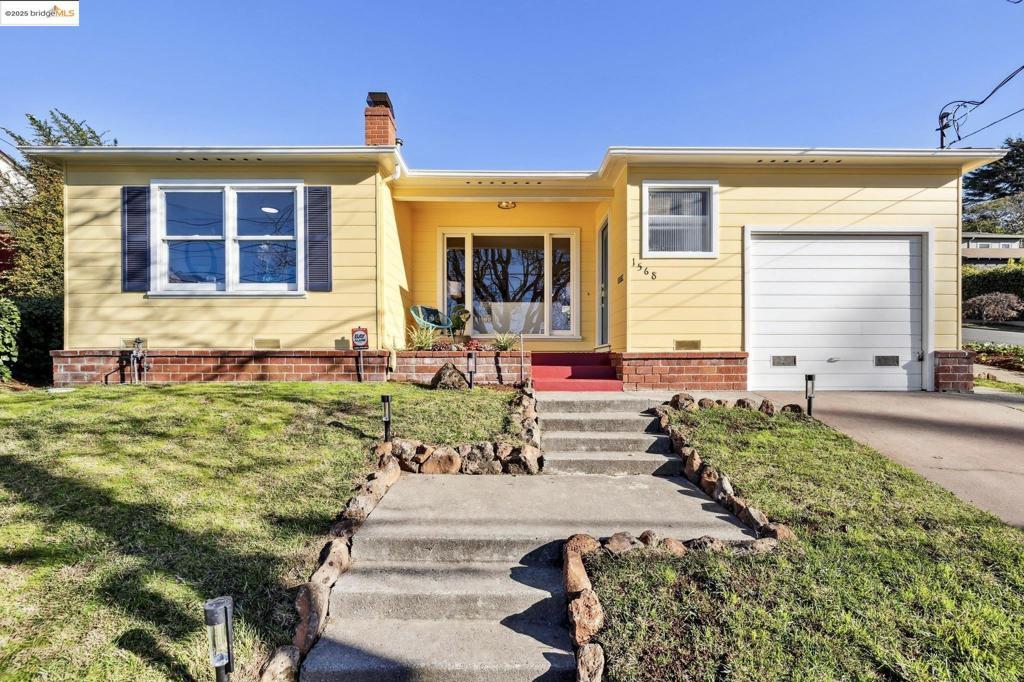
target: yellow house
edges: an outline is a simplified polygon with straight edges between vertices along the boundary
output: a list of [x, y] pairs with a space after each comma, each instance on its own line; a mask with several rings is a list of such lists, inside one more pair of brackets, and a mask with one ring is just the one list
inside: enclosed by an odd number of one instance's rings
[[[969, 361], [960, 349], [960, 177], [1003, 154], [993, 149], [659, 148], [611, 147], [596, 171], [564, 172], [436, 171], [406, 167], [387, 93], [372, 93], [366, 103], [366, 146], [232, 148], [102, 147], [22, 149], [62, 165], [66, 176], [66, 315], [64, 350], [53, 354], [57, 384], [129, 380], [132, 341], [143, 339], [150, 380], [384, 378], [404, 361], [411, 305], [447, 311], [460, 304], [471, 313], [465, 333], [485, 343], [500, 331], [523, 334], [522, 377], [532, 373], [540, 388], [802, 389], [805, 374], [816, 374], [819, 388], [969, 390]], [[353, 351], [353, 331], [367, 331], [369, 352]]]

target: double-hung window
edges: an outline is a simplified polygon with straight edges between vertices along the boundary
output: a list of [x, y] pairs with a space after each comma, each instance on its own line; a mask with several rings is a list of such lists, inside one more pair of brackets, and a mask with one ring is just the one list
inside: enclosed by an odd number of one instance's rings
[[648, 258], [713, 258], [718, 256], [718, 183], [714, 181], [649, 181], [642, 184], [642, 256]]
[[151, 292], [209, 295], [303, 292], [303, 185], [295, 181], [195, 182], [166, 181], [153, 183], [150, 194], [156, 198], [152, 206], [151, 252], [153, 259]]

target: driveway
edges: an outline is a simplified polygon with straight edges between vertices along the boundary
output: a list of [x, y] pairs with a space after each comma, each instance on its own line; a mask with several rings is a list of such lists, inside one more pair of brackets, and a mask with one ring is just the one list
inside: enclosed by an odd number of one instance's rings
[[[814, 413], [815, 417], [950, 490], [962, 499], [993, 513], [1012, 525], [1024, 528], [1024, 396], [980, 389], [976, 395], [916, 392], [822, 392], [815, 398]], [[803, 394], [767, 392], [766, 396], [779, 403], [795, 402], [804, 405]]]
[[1020, 345], [1024, 343], [1024, 327], [1017, 326], [992, 324], [987, 326], [973, 325], [964, 325], [962, 329], [963, 342], [987, 342]]

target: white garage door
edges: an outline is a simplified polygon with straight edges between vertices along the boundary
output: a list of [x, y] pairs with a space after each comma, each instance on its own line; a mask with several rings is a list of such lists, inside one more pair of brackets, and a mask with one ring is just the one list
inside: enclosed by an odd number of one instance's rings
[[816, 389], [915, 390], [922, 388], [922, 238], [915, 236], [754, 235], [751, 241], [749, 319], [750, 328], [749, 379], [751, 390], [803, 390], [805, 374], [816, 374]]

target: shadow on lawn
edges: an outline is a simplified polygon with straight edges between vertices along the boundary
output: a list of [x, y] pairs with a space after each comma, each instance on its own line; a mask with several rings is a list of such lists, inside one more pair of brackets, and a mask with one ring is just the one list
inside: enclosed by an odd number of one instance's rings
[[[247, 594], [280, 595], [282, 603], [291, 597], [290, 590], [279, 578], [279, 558], [267, 553], [234, 551], [230, 542], [213, 533], [198, 533], [182, 529], [166, 520], [171, 515], [162, 505], [120, 502], [102, 490], [67, 477], [53, 474], [41, 467], [8, 455], [0, 456], [0, 485], [34, 507], [43, 522], [55, 526], [65, 523], [83, 524], [100, 534], [122, 554], [139, 559], [139, 566], [107, 579], [95, 595], [140, 620], [149, 621], [160, 633], [173, 640], [203, 628], [201, 602], [188, 611], [145, 586], [151, 574], [161, 574], [183, 583], [205, 598], [228, 594], [236, 597], [236, 617], [245, 623], [270, 645], [282, 636], [267, 626], [273, 621], [274, 599], [254, 604], [246, 599]], [[147, 639], [148, 633], [126, 632], [116, 643], [178, 679], [186, 678], [184, 664]], [[59, 563], [69, 555], [40, 551], [21, 555], [24, 559]], [[4, 560], [18, 559], [18, 555], [7, 555]]]

